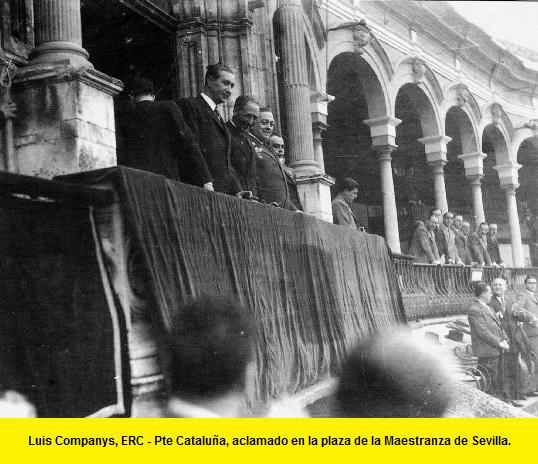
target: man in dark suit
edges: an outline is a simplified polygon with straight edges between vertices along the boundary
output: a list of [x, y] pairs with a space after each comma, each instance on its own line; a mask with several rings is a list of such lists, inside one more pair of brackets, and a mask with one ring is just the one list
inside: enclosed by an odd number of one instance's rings
[[253, 132], [250, 136], [255, 149], [256, 163], [256, 175], [257, 193], [261, 202], [268, 204], [273, 204], [292, 211], [297, 211], [296, 206], [291, 202], [288, 188], [286, 180], [286, 175], [280, 163], [270, 147], [268, 142], [273, 130], [274, 124], [274, 118], [272, 112], [267, 108], [262, 108], [256, 121], [253, 127]]
[[[131, 108], [122, 118], [121, 133], [124, 143], [123, 150], [118, 152], [118, 164], [149, 171], [162, 175], [171, 179], [185, 181], [189, 178], [194, 185], [202, 186], [211, 181], [211, 176], [194, 136], [184, 121], [177, 105], [172, 101], [154, 102], [155, 97], [152, 82], [142, 78], [134, 78], [129, 89], [134, 102]], [[187, 165], [191, 171], [188, 175], [183, 169]]]
[[501, 257], [497, 238], [497, 234], [498, 226], [494, 223], [490, 223], [489, 226], [487, 236], [487, 249], [491, 260], [493, 265], [499, 265], [504, 267], [504, 263]]
[[285, 164], [285, 146], [283, 138], [278, 134], [273, 133], [269, 139], [269, 144], [281, 164], [286, 175], [286, 179], [290, 195], [290, 199], [297, 208], [298, 210], [303, 211], [302, 203], [299, 198], [298, 192], [293, 170]]
[[192, 131], [199, 145], [212, 177], [212, 185], [215, 191], [234, 195], [241, 190], [240, 184], [231, 163], [231, 136], [220, 114], [218, 106], [226, 101], [230, 96], [235, 83], [235, 79], [232, 70], [224, 64], [215, 64], [207, 67], [204, 88], [200, 95], [190, 98], [182, 98], [178, 103], [184, 118]]
[[259, 105], [257, 101], [251, 97], [242, 95], [235, 100], [233, 118], [225, 124], [230, 133], [232, 146], [231, 153], [231, 163], [236, 173], [243, 192], [251, 192], [255, 197], [257, 192], [256, 179], [256, 163], [255, 150], [248, 134], [258, 117], [259, 111]]
[[492, 281], [491, 287], [493, 294], [489, 305], [497, 315], [501, 322], [502, 327], [507, 336], [510, 349], [503, 354], [501, 383], [504, 400], [517, 407], [523, 406], [516, 400], [525, 398], [522, 386], [519, 380], [520, 378], [519, 357], [530, 361], [529, 356], [530, 346], [527, 338], [521, 326], [521, 322], [531, 322], [533, 318], [531, 314], [518, 306], [513, 298], [506, 296], [507, 285], [505, 280], [501, 278], [497, 278]]
[[489, 387], [485, 392], [502, 399], [502, 393], [499, 375], [501, 368], [501, 358], [504, 352], [509, 350], [508, 338], [503, 329], [500, 320], [489, 304], [492, 296], [491, 289], [488, 285], [483, 282], [476, 282], [474, 288], [475, 300], [468, 309], [468, 319], [470, 328], [473, 354], [478, 358], [478, 366], [487, 372], [491, 381]]
[[[520, 307], [532, 314], [534, 322], [526, 322], [523, 327], [525, 335], [527, 336], [530, 346], [531, 355], [536, 367], [538, 356], [538, 324], [535, 322], [538, 321], [538, 299], [536, 295], [537, 280], [535, 276], [531, 275], [527, 275], [524, 282], [525, 289], [518, 293], [516, 300]], [[535, 368], [534, 384], [529, 387], [526, 391], [538, 391], [538, 374]]]

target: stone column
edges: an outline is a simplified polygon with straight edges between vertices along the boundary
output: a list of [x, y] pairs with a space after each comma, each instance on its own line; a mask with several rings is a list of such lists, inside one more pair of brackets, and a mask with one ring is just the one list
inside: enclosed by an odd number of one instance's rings
[[459, 155], [458, 158], [462, 160], [464, 164], [465, 173], [466, 177], [470, 180], [472, 189], [473, 208], [475, 223], [478, 224], [485, 222], [485, 218], [481, 186], [481, 181], [483, 177], [483, 160], [487, 155], [481, 152], [475, 152], [473, 153], [468, 153]]
[[[288, 151], [290, 167], [294, 168], [299, 196], [306, 212], [326, 221], [332, 222], [332, 215], [330, 187], [334, 183], [334, 179], [324, 174], [321, 167], [323, 163], [316, 160], [312, 130], [312, 121], [310, 107], [310, 91], [305, 50], [303, 9], [301, 0], [278, 0], [278, 6], [275, 16], [280, 32], [279, 34], [285, 105], [284, 109], [287, 121]], [[322, 159], [322, 146], [318, 145], [318, 156]]]
[[88, 53], [82, 47], [80, 0], [39, 0], [34, 3], [35, 47], [30, 54], [30, 59], [32, 63], [45, 62], [53, 62], [67, 60], [73, 65], [79, 65], [92, 66], [88, 61]]
[[283, 74], [283, 83], [285, 98], [285, 110], [287, 118], [288, 150], [291, 167], [302, 173], [320, 173], [320, 165], [315, 161], [310, 112], [310, 92], [305, 51], [304, 28], [304, 23], [301, 0], [279, 0], [277, 10], [275, 14], [280, 28], [281, 59]]
[[88, 54], [81, 46], [80, 0], [41, 0], [35, 2], [35, 27], [36, 47], [30, 52], [28, 65], [19, 69], [13, 83], [13, 98], [19, 108], [14, 123], [15, 146], [20, 173], [40, 177], [50, 178], [59, 175], [107, 167], [116, 165], [116, 150], [113, 96], [121, 91], [123, 85], [120, 81], [95, 70], [88, 60]]
[[424, 144], [426, 153], [427, 163], [432, 167], [433, 173], [434, 187], [436, 202], [436, 207], [441, 209], [443, 213], [448, 211], [448, 204], [446, 194], [444, 175], [444, 166], [447, 162], [446, 155], [447, 149], [446, 144], [452, 140], [449, 136], [442, 135], [419, 138], [418, 141]]
[[391, 157], [392, 152], [397, 148], [395, 144], [396, 132], [395, 127], [402, 121], [392, 117], [383, 117], [362, 121], [370, 127], [372, 141], [374, 150], [379, 153], [381, 186], [382, 191], [385, 232], [385, 237], [387, 244], [393, 253], [401, 253], [396, 202], [392, 172]]
[[507, 210], [509, 221], [513, 266], [516, 267], [524, 267], [524, 256], [521, 238], [520, 224], [516, 199], [516, 191], [519, 186], [518, 179], [518, 171], [522, 166], [513, 162], [508, 164], [493, 166], [498, 173], [501, 187], [506, 192]]
[[327, 104], [334, 100], [333, 96], [329, 95], [323, 91], [312, 91], [310, 97], [310, 109], [312, 121], [312, 128], [314, 152], [314, 159], [319, 165], [322, 172], [324, 172], [324, 165], [322, 144], [323, 142], [322, 133], [327, 130], [327, 119], [328, 111]]

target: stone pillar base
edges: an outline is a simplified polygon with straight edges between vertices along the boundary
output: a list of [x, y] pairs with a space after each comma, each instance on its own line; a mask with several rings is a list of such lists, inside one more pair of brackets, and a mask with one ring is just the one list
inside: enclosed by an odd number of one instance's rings
[[19, 172], [23, 174], [47, 178], [59, 175], [108, 167], [116, 165], [116, 150], [113, 96], [121, 91], [123, 83], [88, 66], [76, 67], [63, 62], [34, 64], [20, 69], [15, 78], [13, 88], [13, 97], [18, 109], [14, 125], [15, 144], [18, 160]]
[[319, 219], [333, 223], [330, 188], [336, 182], [333, 178], [325, 174], [320, 173], [312, 174], [305, 174], [297, 173], [296, 181], [298, 194], [304, 209], [305, 213], [309, 214]]

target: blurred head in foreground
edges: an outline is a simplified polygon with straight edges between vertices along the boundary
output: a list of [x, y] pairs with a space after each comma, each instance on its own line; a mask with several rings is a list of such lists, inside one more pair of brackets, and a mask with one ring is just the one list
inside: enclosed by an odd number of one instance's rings
[[200, 297], [183, 306], [174, 321], [170, 338], [171, 363], [170, 368], [171, 406], [180, 402], [205, 408], [219, 416], [235, 417], [244, 405], [247, 370], [254, 357], [254, 343], [255, 335], [253, 322], [237, 300], [225, 297], [208, 297]]
[[342, 371], [336, 396], [339, 414], [344, 417], [385, 417], [390, 418], [441, 417], [450, 403], [455, 390], [455, 385], [446, 366], [448, 361], [437, 351], [437, 347], [427, 342], [414, 340], [412, 332], [389, 332], [370, 339], [356, 347], [349, 357]]
[[37, 417], [36, 409], [33, 404], [28, 401], [25, 396], [15, 391], [9, 390], [0, 391], [0, 418], [33, 418]]

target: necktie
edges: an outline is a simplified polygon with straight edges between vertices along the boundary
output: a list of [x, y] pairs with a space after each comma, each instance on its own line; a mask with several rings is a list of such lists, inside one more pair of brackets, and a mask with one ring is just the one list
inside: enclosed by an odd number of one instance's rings
[[216, 116], [220, 123], [223, 123], [223, 120], [217, 107], [215, 107], [214, 110], [214, 112]]

